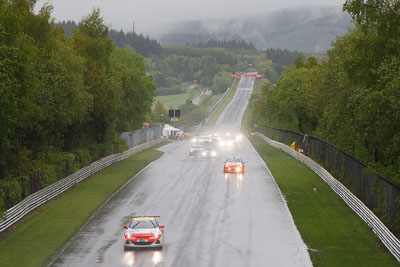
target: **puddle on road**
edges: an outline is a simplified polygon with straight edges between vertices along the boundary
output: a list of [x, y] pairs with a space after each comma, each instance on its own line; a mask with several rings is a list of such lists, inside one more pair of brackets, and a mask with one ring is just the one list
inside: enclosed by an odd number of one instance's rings
[[145, 263], [146, 266], [159, 266], [159, 265], [163, 260], [163, 255], [161, 251], [155, 251], [152, 249], [140, 249], [136, 250], [133, 250], [125, 251], [122, 257], [122, 261], [121, 262], [124, 266], [129, 267], [135, 266], [135, 264], [141, 264]]

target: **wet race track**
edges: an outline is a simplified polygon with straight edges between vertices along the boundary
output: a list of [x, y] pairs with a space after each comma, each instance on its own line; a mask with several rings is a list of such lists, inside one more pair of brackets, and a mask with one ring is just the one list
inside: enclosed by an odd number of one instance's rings
[[[161, 148], [165, 153], [160, 159], [151, 164], [134, 178], [107, 203], [66, 247], [64, 251], [55, 259], [52, 266], [276, 266], [311, 266], [311, 262], [305, 245], [301, 239], [279, 190], [264, 163], [246, 138], [232, 151], [220, 151], [216, 159], [204, 159], [189, 156], [191, 141], [175, 141]], [[132, 249], [124, 251], [123, 226], [127, 224], [131, 216], [160, 215], [159, 223], [165, 225], [165, 237], [163, 249]], [[242, 78], [234, 98], [219, 118], [216, 130], [239, 131], [241, 119], [251, 94], [255, 78]], [[244, 174], [223, 174], [223, 161], [231, 154], [242, 156], [246, 162]]]

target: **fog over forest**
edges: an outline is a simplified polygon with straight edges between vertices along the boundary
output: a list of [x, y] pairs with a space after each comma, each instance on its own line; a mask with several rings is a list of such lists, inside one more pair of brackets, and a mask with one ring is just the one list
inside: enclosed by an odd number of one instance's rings
[[252, 42], [258, 50], [264, 50], [269, 47], [280, 48], [285, 48], [291, 50], [297, 50], [309, 53], [323, 53], [331, 47], [331, 43], [338, 36], [342, 36], [347, 32], [348, 28], [354, 26], [350, 22], [351, 18], [347, 14], [342, 12], [340, 7], [333, 8], [329, 7], [311, 8], [306, 7], [294, 9], [283, 9], [263, 15], [241, 17], [221, 19], [197, 20], [186, 21], [173, 24], [157, 37], [159, 41], [182, 45], [189, 43], [205, 42], [210, 39], [227, 40], [244, 40], [248, 42]]
[[298, 0], [294, 1], [286, 0], [277, 1], [267, 0], [249, 0], [245, 2], [237, 0], [210, 0], [196, 1], [174, 0], [162, 1], [158, 0], [136, 1], [114, 0], [116, 1], [98, 0], [39, 0], [36, 5], [35, 10], [39, 10], [45, 3], [51, 4], [54, 8], [52, 14], [56, 21], [71, 20], [78, 22], [95, 8], [100, 8], [102, 16], [104, 17], [106, 23], [114, 29], [127, 31], [132, 29], [132, 22], [135, 22], [135, 28], [137, 32], [147, 34], [154, 37], [158, 37], [163, 34], [169, 26], [184, 21], [198, 20], [207, 21], [222, 19], [240, 20], [244, 18], [267, 17], [279, 10], [288, 9], [298, 10], [298, 14], [305, 8], [318, 11], [320, 7], [327, 6], [340, 11], [345, 0], [326, 0], [322, 1], [314, 0]]

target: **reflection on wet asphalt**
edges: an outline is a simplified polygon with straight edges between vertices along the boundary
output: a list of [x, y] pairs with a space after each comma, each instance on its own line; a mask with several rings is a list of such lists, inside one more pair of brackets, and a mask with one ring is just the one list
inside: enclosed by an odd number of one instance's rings
[[[247, 139], [231, 151], [218, 151], [217, 159], [204, 159], [189, 156], [190, 141], [173, 142], [161, 148], [165, 153], [162, 157], [140, 173], [107, 203], [66, 247], [51, 266], [214, 266], [311, 266], [311, 262], [306, 248], [293, 222], [279, 190], [265, 165]], [[123, 227], [131, 217], [137, 215], [160, 215], [160, 223], [165, 225], [164, 249], [133, 249], [124, 251]], [[240, 131], [240, 122], [251, 94], [255, 78], [242, 78], [234, 98], [217, 121], [216, 131]], [[223, 174], [223, 161], [231, 154], [242, 156], [246, 163], [245, 174]]]

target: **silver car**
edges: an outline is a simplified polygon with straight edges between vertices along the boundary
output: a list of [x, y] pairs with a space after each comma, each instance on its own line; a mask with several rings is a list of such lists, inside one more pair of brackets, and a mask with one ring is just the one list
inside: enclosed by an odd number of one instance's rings
[[205, 147], [201, 154], [202, 159], [203, 158], [215, 158], [217, 155], [216, 151], [213, 148], [209, 147]]
[[202, 153], [204, 148], [202, 148], [204, 147], [199, 145], [195, 145], [191, 147], [190, 152], [190, 156], [202, 155], [200, 154]]

